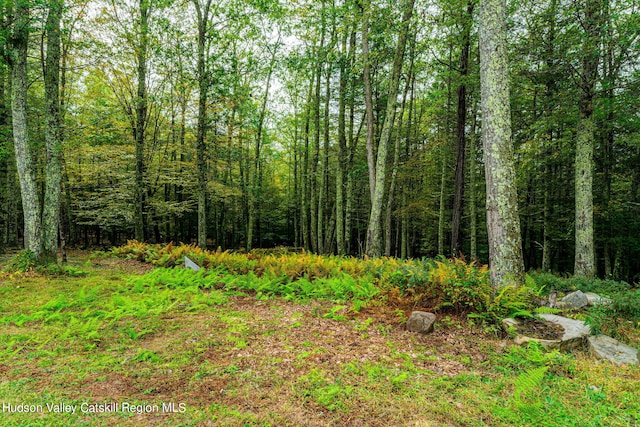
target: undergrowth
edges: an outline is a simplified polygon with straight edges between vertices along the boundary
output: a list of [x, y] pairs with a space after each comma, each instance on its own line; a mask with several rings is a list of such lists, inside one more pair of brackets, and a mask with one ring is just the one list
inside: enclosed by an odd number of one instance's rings
[[471, 313], [478, 321], [496, 325], [503, 317], [533, 310], [532, 300], [540, 291], [532, 280], [526, 287], [504, 289], [496, 294], [491, 286], [487, 266], [458, 259], [421, 259], [400, 260], [393, 258], [364, 259], [282, 251], [272, 253], [257, 251], [246, 254], [227, 251], [205, 251], [194, 245], [152, 245], [130, 240], [126, 245], [112, 249], [112, 255], [151, 263], [159, 267], [169, 268], [183, 264], [185, 255], [204, 268], [194, 275], [182, 270], [159, 269], [147, 275], [145, 280], [155, 280], [168, 285], [185, 283], [230, 290], [250, 290], [259, 296], [280, 296], [290, 299], [327, 299], [342, 303], [350, 300], [357, 309], [373, 299], [390, 306], [419, 307], [437, 312], [462, 314]]
[[81, 277], [86, 276], [87, 273], [77, 268], [71, 266], [56, 264], [58, 263], [41, 264], [34, 253], [30, 250], [26, 249], [15, 254], [6, 265], [3, 270], [4, 272], [19, 274], [33, 272], [49, 276], [58, 276]]

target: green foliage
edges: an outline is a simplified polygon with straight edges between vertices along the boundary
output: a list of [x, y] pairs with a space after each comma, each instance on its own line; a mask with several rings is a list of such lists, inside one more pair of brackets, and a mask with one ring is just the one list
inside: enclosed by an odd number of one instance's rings
[[26, 249], [19, 252], [13, 257], [11, 259], [5, 268], [5, 271], [10, 272], [27, 272], [35, 269], [38, 265], [36, 255], [30, 250]]
[[557, 350], [548, 351], [538, 343], [532, 342], [525, 346], [513, 346], [501, 357], [501, 370], [514, 371], [525, 371], [543, 367], [548, 368], [549, 372], [559, 376], [571, 375], [575, 370], [575, 358], [568, 354], [562, 353]]
[[626, 331], [635, 328], [640, 328], [640, 290], [634, 291], [627, 291], [610, 294], [611, 303], [607, 304], [600, 304], [589, 308], [585, 321], [591, 328], [593, 334], [606, 334], [627, 342]]
[[627, 283], [623, 281], [606, 280], [582, 277], [579, 276], [566, 278], [549, 273], [531, 272], [530, 276], [538, 287], [543, 288], [547, 292], [554, 290], [558, 292], [568, 293], [577, 290], [584, 292], [592, 292], [600, 294], [604, 296], [608, 296], [615, 293], [628, 290], [632, 287]]
[[74, 267], [55, 263], [47, 264], [43, 265], [38, 262], [37, 258], [33, 252], [29, 250], [24, 250], [19, 252], [14, 256], [10, 260], [3, 270], [10, 273], [21, 273], [34, 272], [48, 276], [82, 277], [87, 275], [86, 272]]
[[325, 408], [330, 411], [343, 410], [347, 408], [345, 401], [348, 399], [352, 392], [353, 387], [345, 385], [339, 380], [331, 380], [324, 371], [317, 369], [313, 369], [309, 374], [299, 377], [297, 385], [299, 392], [303, 397], [310, 398]]

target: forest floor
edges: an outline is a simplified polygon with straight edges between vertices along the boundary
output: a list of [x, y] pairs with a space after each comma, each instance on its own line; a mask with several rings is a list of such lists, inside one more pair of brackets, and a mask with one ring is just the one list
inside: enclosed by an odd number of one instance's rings
[[0, 273], [0, 399], [3, 408], [0, 425], [67, 426], [79, 425], [134, 426], [504, 426], [516, 425], [581, 426], [637, 426], [640, 422], [640, 366], [617, 367], [582, 354], [549, 353], [536, 346], [518, 347], [494, 329], [473, 325], [464, 317], [440, 315], [434, 333], [422, 336], [404, 330], [407, 311], [373, 306], [354, 313], [330, 301], [291, 301], [280, 298], [260, 298], [246, 293], [144, 286], [134, 281], [152, 268], [148, 264], [112, 258], [90, 259], [87, 253], [73, 253], [69, 261], [75, 272], [70, 276]]

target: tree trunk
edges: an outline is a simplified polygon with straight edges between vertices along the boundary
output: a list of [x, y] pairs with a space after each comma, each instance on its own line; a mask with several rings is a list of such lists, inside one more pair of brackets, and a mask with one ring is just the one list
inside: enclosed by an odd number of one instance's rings
[[199, 0], [192, 1], [196, 10], [198, 30], [197, 51], [197, 63], [196, 76], [198, 83], [199, 94], [198, 111], [198, 117], [196, 139], [197, 188], [198, 218], [197, 245], [202, 249], [206, 249], [207, 243], [207, 185], [206, 152], [207, 114], [207, 98], [209, 87], [209, 81], [206, 66], [206, 47], [209, 19], [209, 11], [212, 0], [207, 0], [205, 4], [201, 5]]
[[253, 164], [249, 171], [250, 190], [248, 194], [249, 198], [249, 212], [247, 240], [247, 249], [249, 252], [252, 248], [252, 244], [254, 227], [259, 231], [260, 204], [262, 180], [261, 163], [262, 135], [271, 82], [278, 46], [276, 45], [273, 52], [269, 67], [265, 91], [259, 115], [254, 152]]
[[440, 177], [439, 200], [438, 229], [437, 254], [439, 255], [445, 255], [444, 249], [445, 225], [445, 199], [447, 168], [447, 157], [446, 153], [447, 149], [443, 144], [440, 148]]
[[524, 272], [522, 248], [518, 210], [513, 147], [511, 140], [511, 124], [510, 115], [508, 58], [506, 38], [506, 0], [485, 0], [481, 2], [480, 27], [480, 63], [482, 114], [482, 131], [487, 191], [487, 226], [489, 245], [489, 260], [491, 268], [491, 283], [495, 289], [510, 285], [524, 285]]
[[463, 211], [463, 201], [465, 181], [464, 175], [466, 146], [465, 145], [465, 135], [467, 108], [467, 88], [466, 79], [468, 75], [469, 64], [470, 36], [473, 10], [475, 5], [473, 1], [469, 1], [464, 19], [464, 27], [462, 37], [462, 47], [460, 59], [460, 75], [461, 83], [457, 90], [458, 101], [457, 108], [456, 151], [456, 163], [454, 175], [454, 193], [451, 228], [452, 232], [451, 247], [451, 255], [454, 257], [460, 256], [461, 250], [460, 223]]
[[[8, 169], [9, 155], [0, 154], [0, 253], [4, 252], [8, 242], [8, 200], [10, 193], [8, 186], [9, 177], [8, 176]], [[7, 106], [5, 94], [6, 69], [4, 64], [0, 62], [0, 136], [8, 138], [9, 134], [8, 127], [8, 121]], [[4, 12], [3, 8], [0, 8], [0, 19], [3, 26], [5, 25]]]
[[301, 222], [302, 240], [305, 250], [311, 250], [310, 231], [310, 188], [309, 165], [309, 146], [310, 132], [311, 106], [313, 95], [314, 77], [309, 78], [309, 88], [306, 105], [306, 109], [304, 131], [304, 143], [302, 181], [301, 185], [302, 189], [301, 208], [302, 209]]
[[342, 256], [346, 255], [344, 209], [344, 195], [346, 176], [347, 172], [346, 165], [347, 156], [346, 127], [346, 102], [347, 80], [347, 33], [345, 30], [341, 43], [341, 53], [339, 82], [338, 133], [338, 154], [337, 158], [338, 166], [338, 170], [336, 176], [336, 239], [338, 255]]
[[62, 146], [59, 93], [60, 89], [60, 26], [63, 4], [63, 0], [51, 0], [46, 25], [47, 43], [46, 62], [44, 80], [45, 85], [46, 123], [45, 131], [46, 153], [45, 188], [42, 224], [43, 236], [43, 251], [40, 259], [45, 263], [56, 262], [59, 236], [62, 173], [61, 166], [61, 154]]
[[24, 247], [32, 252], [40, 259], [42, 248], [41, 223], [41, 208], [36, 179], [36, 164], [33, 155], [29, 138], [27, 120], [27, 59], [30, 12], [25, 3], [17, 1], [14, 17], [13, 31], [9, 49], [9, 62], [11, 70], [12, 89], [11, 87], [13, 133], [15, 154], [20, 184], [24, 221]]
[[471, 135], [469, 150], [470, 155], [469, 168], [470, 181], [469, 182], [469, 195], [468, 199], [469, 203], [470, 227], [469, 233], [470, 243], [470, 256], [472, 261], [478, 260], [477, 243], [477, 187], [476, 171], [477, 166], [476, 157], [476, 120], [474, 115], [474, 123]]
[[574, 274], [578, 276], [594, 277], [596, 273], [594, 238], [593, 205], [593, 165], [595, 125], [593, 121], [593, 103], [598, 72], [600, 33], [599, 19], [601, 12], [598, 1], [587, 1], [584, 12], [584, 27], [586, 34], [583, 44], [583, 57], [581, 75], [581, 94], [579, 104], [579, 120], [576, 135], [575, 176], [575, 255]]
[[406, 81], [402, 99], [394, 147], [393, 163], [386, 210], [384, 232], [385, 230], [385, 256], [391, 256], [392, 236], [392, 214], [396, 190], [397, 177], [400, 160], [400, 142], [403, 125], [403, 118], [405, 110], [407, 97], [412, 80], [415, 39], [414, 37], [411, 44], [410, 55], [411, 59], [409, 69], [409, 76]]
[[367, 237], [366, 252], [368, 256], [377, 257], [382, 254], [382, 237], [380, 228], [381, 223], [382, 206], [385, 192], [386, 169], [388, 146], [395, 120], [395, 114], [400, 75], [410, 23], [413, 12], [414, 0], [406, 0], [403, 6], [403, 12], [402, 23], [398, 39], [389, 86], [386, 114], [379, 141], [375, 169], [375, 179], [371, 210], [367, 231]]
[[148, 21], [150, 9], [149, 0], [139, 0], [139, 43], [136, 54], [137, 66], [137, 96], [135, 106], [136, 117], [134, 130], [135, 142], [135, 179], [134, 202], [134, 229], [135, 239], [139, 241], [145, 241], [145, 220], [144, 216], [145, 206], [145, 184], [144, 180], [145, 170], [144, 160], [145, 138], [147, 107], [147, 93], [146, 76], [148, 41]]
[[324, 115], [323, 132], [323, 153], [322, 166], [320, 176], [318, 202], [318, 228], [317, 232], [318, 242], [318, 253], [323, 254], [328, 253], [325, 247], [325, 234], [327, 231], [325, 224], [326, 220], [325, 215], [325, 205], [328, 199], [328, 181], [329, 140], [329, 113], [330, 89], [331, 67], [327, 65], [325, 84]]

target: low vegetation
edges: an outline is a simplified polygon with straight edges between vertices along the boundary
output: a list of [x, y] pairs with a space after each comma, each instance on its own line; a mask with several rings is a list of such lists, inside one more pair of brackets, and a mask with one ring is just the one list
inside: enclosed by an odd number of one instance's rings
[[[153, 246], [132, 242], [109, 253], [72, 254], [70, 265], [54, 271], [31, 266], [20, 270], [14, 256], [0, 275], [0, 400], [9, 405], [42, 405], [42, 413], [4, 412], [1, 425], [65, 426], [76, 425], [352, 426], [356, 425], [441, 426], [451, 425], [490, 426], [533, 425], [626, 426], [639, 424], [638, 384], [640, 367], [617, 367], [582, 354], [549, 353], [538, 346], [516, 347], [496, 328], [495, 318], [535, 311], [534, 303], [552, 288], [566, 291], [583, 285], [565, 278], [550, 286], [550, 276], [532, 273], [525, 288], [492, 295], [485, 267], [456, 260], [409, 260], [324, 257], [287, 251], [250, 253], [206, 252], [190, 246]], [[597, 313], [608, 326], [612, 321], [629, 343], [640, 343], [637, 325], [616, 295], [630, 294], [631, 305], [636, 299], [629, 285], [605, 282], [615, 303]], [[434, 333], [423, 337], [405, 332], [403, 323], [412, 309], [433, 309], [440, 318]], [[176, 267], [186, 255], [207, 268], [198, 272]], [[74, 414], [50, 412], [47, 403], [78, 406]], [[101, 404], [104, 412], [87, 412]]]

